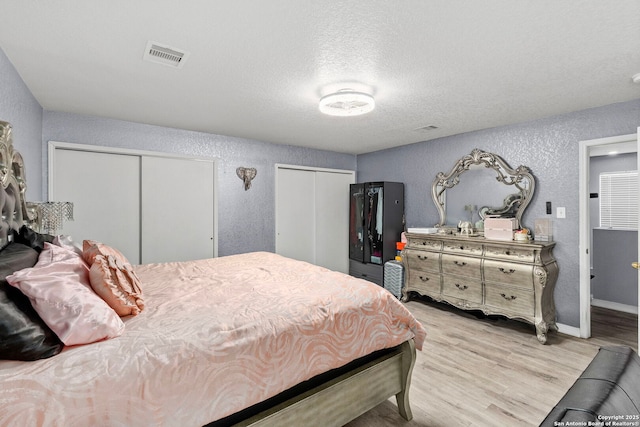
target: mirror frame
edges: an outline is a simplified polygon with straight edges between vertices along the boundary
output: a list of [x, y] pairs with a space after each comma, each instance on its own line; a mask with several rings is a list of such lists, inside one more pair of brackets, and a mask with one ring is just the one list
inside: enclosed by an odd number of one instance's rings
[[[432, 184], [432, 197], [440, 215], [440, 221], [435, 227], [442, 227], [446, 226], [446, 215], [445, 198], [446, 190], [454, 187], [459, 184], [461, 175], [469, 170], [470, 166], [475, 165], [480, 165], [494, 170], [497, 174], [496, 179], [499, 183], [517, 188], [519, 190], [515, 194], [522, 194], [522, 200], [516, 212], [515, 216], [518, 228], [521, 228], [521, 218], [526, 208], [530, 203], [534, 193], [535, 187], [535, 179], [528, 167], [522, 165], [513, 170], [499, 155], [481, 150], [476, 148], [469, 154], [459, 159], [449, 173], [439, 172]], [[528, 183], [528, 188], [523, 187]]]

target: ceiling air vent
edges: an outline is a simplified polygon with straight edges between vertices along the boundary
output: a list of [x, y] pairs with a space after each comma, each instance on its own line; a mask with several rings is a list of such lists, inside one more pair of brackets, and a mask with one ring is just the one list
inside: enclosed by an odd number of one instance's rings
[[188, 52], [154, 42], [149, 41], [147, 44], [144, 56], [144, 60], [162, 64], [177, 68], [181, 68], [189, 55]]
[[427, 125], [429, 126], [424, 126], [413, 130], [417, 131], [422, 132], [435, 130], [439, 128], [438, 127], [433, 125]]

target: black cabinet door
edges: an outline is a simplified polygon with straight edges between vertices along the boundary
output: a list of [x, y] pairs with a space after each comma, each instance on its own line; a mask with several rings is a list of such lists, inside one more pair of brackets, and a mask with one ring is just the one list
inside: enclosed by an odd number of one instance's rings
[[404, 228], [404, 187], [403, 183], [383, 182], [368, 182], [370, 183], [352, 184], [350, 188], [350, 225], [349, 229], [350, 259], [365, 263], [370, 263], [382, 265], [386, 261], [394, 259], [396, 254], [396, 242], [400, 241], [400, 236]]
[[364, 204], [365, 202], [364, 191], [365, 184], [350, 184], [350, 214], [349, 237], [349, 258], [360, 262], [364, 262], [364, 240], [365, 236], [364, 231]]

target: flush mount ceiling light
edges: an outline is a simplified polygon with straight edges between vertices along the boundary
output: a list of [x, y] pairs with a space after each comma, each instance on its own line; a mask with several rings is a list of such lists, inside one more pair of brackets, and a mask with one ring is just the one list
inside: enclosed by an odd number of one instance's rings
[[335, 116], [354, 116], [366, 114], [374, 109], [375, 105], [375, 100], [371, 95], [346, 89], [325, 96], [320, 100], [319, 107], [320, 111], [325, 114]]

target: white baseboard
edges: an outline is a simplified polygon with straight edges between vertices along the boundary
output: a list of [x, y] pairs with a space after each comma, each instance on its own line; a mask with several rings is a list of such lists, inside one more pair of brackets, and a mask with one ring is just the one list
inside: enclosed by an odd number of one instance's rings
[[557, 324], [558, 328], [558, 332], [561, 333], [572, 336], [580, 338], [580, 328], [558, 323]]
[[623, 304], [604, 300], [594, 299], [591, 301], [591, 305], [608, 309], [634, 314], [638, 314], [638, 306]]

